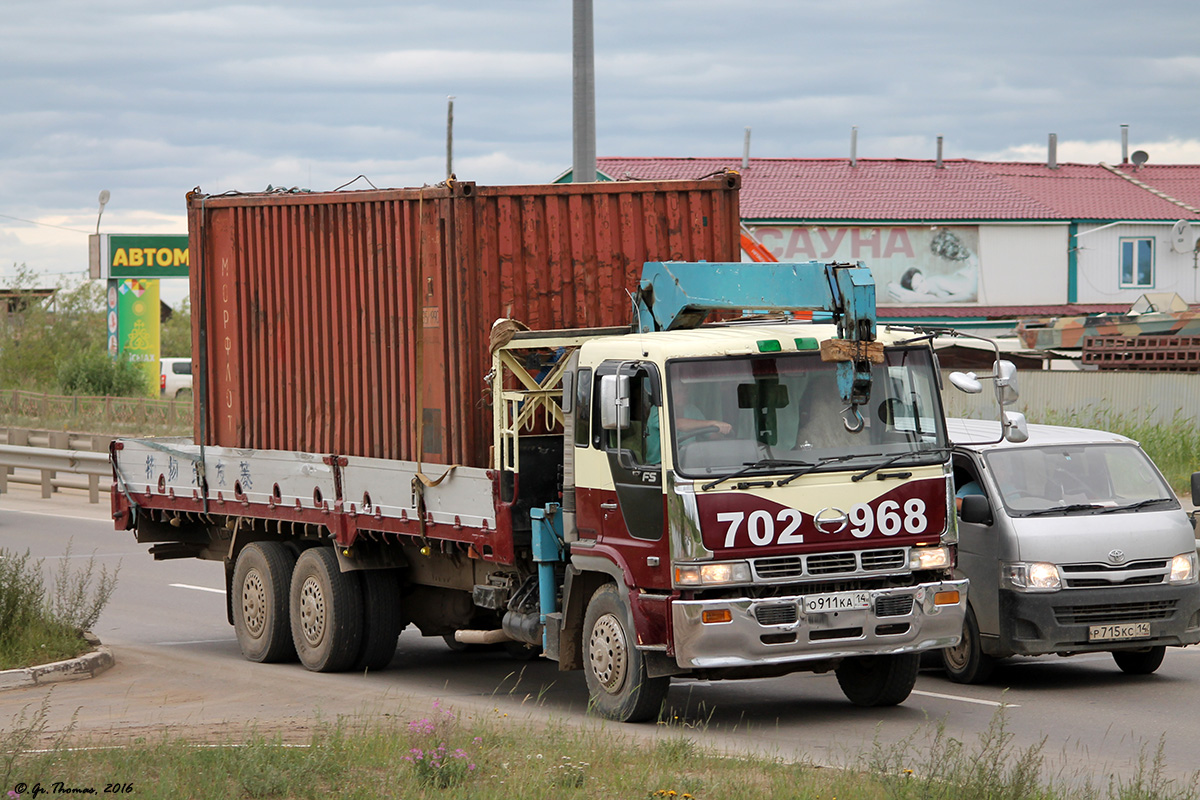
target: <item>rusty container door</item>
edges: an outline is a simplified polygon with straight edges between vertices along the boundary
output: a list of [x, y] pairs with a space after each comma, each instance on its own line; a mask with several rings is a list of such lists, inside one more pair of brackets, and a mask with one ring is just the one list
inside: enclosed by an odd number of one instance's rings
[[484, 377], [490, 368], [488, 348], [491, 321], [508, 315], [539, 329], [625, 325], [631, 318], [628, 296], [645, 260], [738, 260], [738, 177], [731, 175], [708, 181], [488, 187], [461, 182], [450, 187], [339, 193], [192, 196], [189, 201], [194, 351], [198, 354], [196, 440], [215, 445], [389, 458], [484, 467], [492, 437]]

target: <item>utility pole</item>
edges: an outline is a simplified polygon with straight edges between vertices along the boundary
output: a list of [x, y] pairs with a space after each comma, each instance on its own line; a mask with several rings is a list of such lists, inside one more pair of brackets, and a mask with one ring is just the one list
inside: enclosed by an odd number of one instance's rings
[[593, 10], [593, 0], [574, 0], [573, 17], [573, 182], [592, 182], [596, 180], [595, 118]]

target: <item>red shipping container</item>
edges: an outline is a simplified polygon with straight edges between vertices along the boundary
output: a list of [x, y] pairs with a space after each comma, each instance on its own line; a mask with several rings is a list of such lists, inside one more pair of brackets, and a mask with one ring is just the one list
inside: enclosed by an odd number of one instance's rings
[[510, 316], [537, 330], [628, 325], [632, 315], [629, 297], [645, 261], [739, 261], [739, 176], [731, 173], [711, 180], [480, 187], [466, 181], [438, 187], [354, 192], [188, 196], [194, 351], [197, 355], [195, 441], [236, 448], [276, 449], [486, 467], [491, 435], [490, 397], [484, 379], [490, 368], [489, 337], [493, 320]]

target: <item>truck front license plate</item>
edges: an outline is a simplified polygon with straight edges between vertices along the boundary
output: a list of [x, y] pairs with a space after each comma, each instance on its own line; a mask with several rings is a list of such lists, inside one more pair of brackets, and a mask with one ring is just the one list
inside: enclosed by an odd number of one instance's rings
[[1089, 626], [1088, 637], [1089, 641], [1114, 641], [1147, 638], [1151, 637], [1150, 623], [1146, 622], [1098, 625]]
[[807, 596], [803, 598], [803, 608], [805, 613], [816, 613], [849, 610], [861, 610], [870, 608], [870, 594], [865, 591], [857, 591]]

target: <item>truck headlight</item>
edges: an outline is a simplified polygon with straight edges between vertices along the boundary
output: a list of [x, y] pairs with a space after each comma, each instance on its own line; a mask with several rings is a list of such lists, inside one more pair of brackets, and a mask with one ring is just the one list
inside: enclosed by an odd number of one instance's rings
[[951, 556], [949, 547], [941, 546], [926, 548], [915, 548], [910, 551], [909, 568], [914, 571], [919, 570], [944, 569], [951, 567]]
[[1194, 551], [1176, 556], [1170, 562], [1169, 584], [1187, 584], [1196, 583], [1198, 575], [1197, 568], [1197, 553]]
[[680, 564], [675, 567], [675, 583], [680, 586], [707, 586], [740, 583], [749, 583], [751, 579], [749, 564], [744, 561], [716, 562], [700, 564]]
[[1051, 592], [1060, 590], [1062, 586], [1060, 572], [1055, 564], [1043, 562], [1014, 562], [1001, 564], [1001, 582], [1012, 588], [1020, 591], [1035, 592]]

